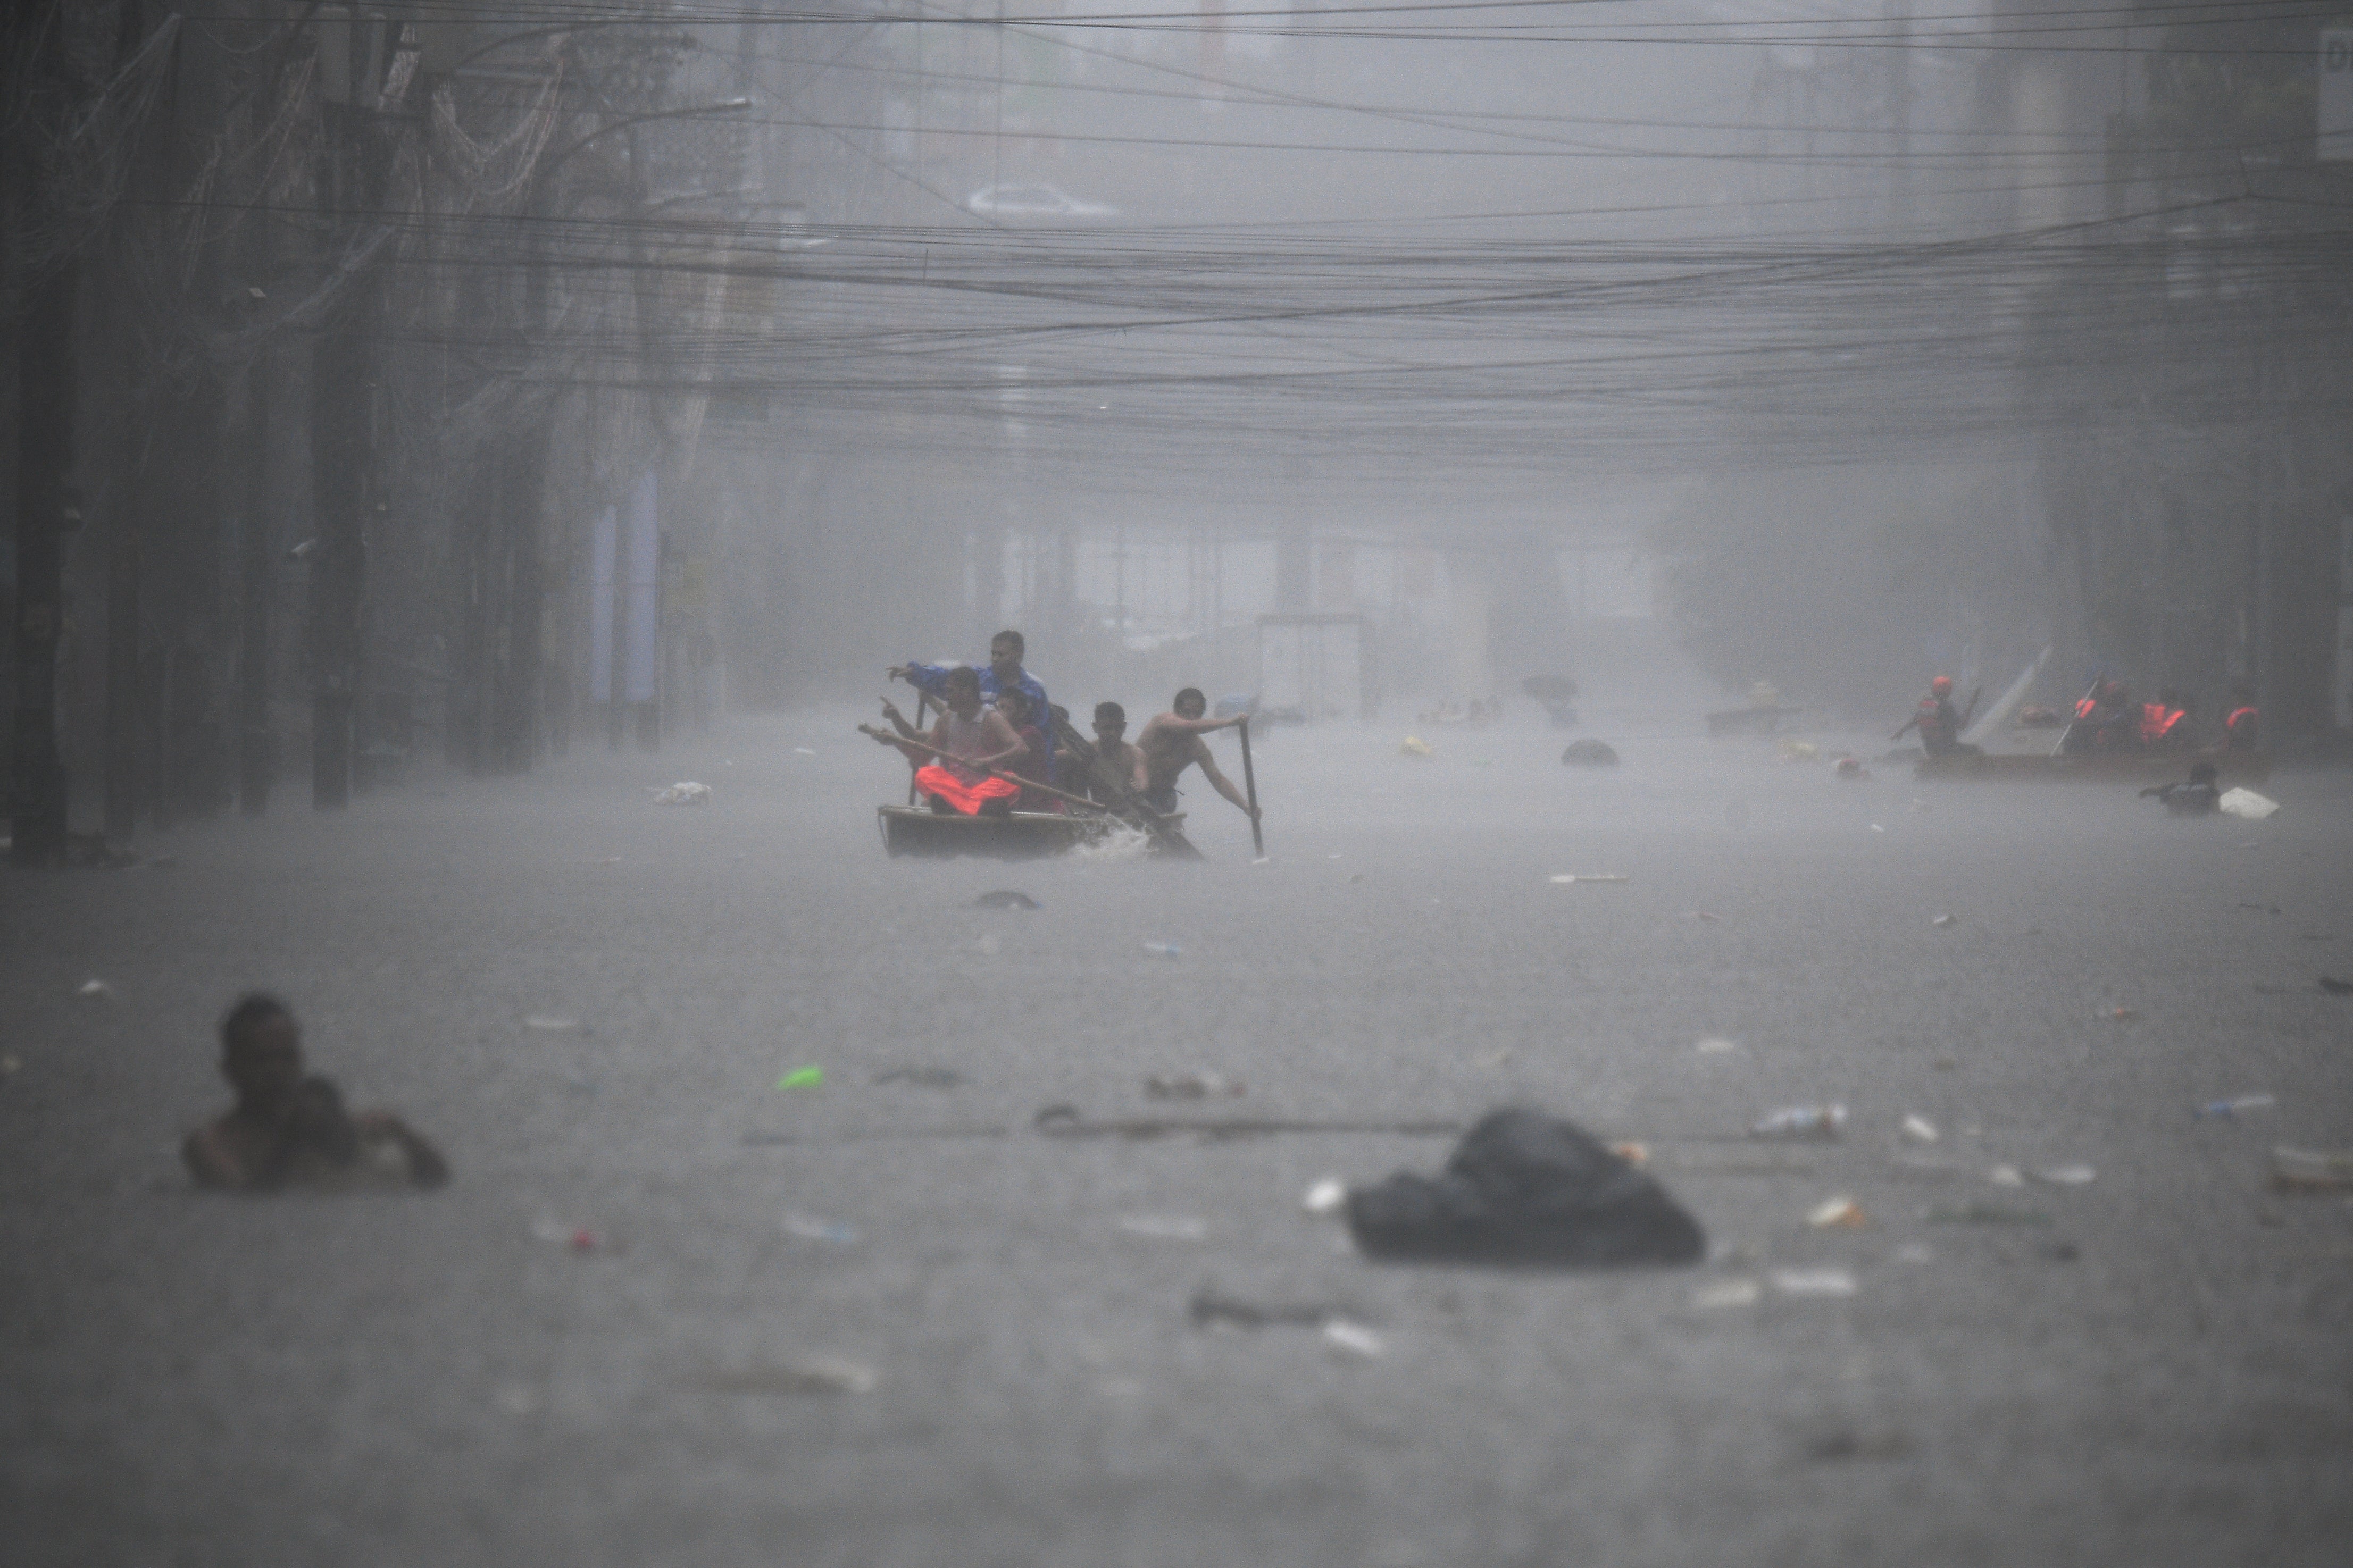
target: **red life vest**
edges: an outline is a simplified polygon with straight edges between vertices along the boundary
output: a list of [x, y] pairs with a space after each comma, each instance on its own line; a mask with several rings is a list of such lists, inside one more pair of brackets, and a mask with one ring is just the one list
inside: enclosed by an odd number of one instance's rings
[[2144, 744], [2154, 745], [2167, 738], [2186, 716], [2186, 710], [2168, 708], [2159, 701], [2143, 704], [2140, 724], [2140, 735]]
[[2259, 710], [2250, 704], [2232, 710], [2223, 721], [2226, 736], [2233, 749], [2251, 751], [2254, 749], [2259, 730]]
[[2095, 700], [2091, 697], [2085, 697], [2077, 702], [2074, 709], [2075, 717], [2080, 720], [2086, 720], [2092, 717], [2097, 706]]

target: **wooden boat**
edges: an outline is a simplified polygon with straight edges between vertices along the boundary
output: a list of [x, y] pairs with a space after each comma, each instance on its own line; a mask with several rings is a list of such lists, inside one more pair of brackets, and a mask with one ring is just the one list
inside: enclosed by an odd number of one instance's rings
[[2273, 764], [2265, 753], [2107, 752], [2104, 753], [2001, 754], [1998, 753], [1957, 754], [1922, 758], [1915, 766], [1915, 776], [1924, 779], [2032, 779], [2088, 781], [2139, 786], [2187, 779], [2189, 768], [2200, 761], [2213, 763], [2221, 785], [2260, 784], [2268, 778]]
[[1106, 816], [1016, 812], [1004, 816], [941, 815], [923, 807], [887, 805], [878, 807], [878, 823], [885, 848], [892, 857], [952, 858], [962, 856], [1003, 859], [1036, 858], [1060, 854], [1084, 844], [1100, 842], [1124, 826]]

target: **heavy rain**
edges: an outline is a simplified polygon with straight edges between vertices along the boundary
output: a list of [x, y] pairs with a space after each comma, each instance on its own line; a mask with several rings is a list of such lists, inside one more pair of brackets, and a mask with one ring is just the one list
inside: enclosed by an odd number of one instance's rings
[[0, 689], [9, 693], [0, 967], [0, 1554], [13, 1564], [1474, 1568], [1577, 1563], [2341, 1563], [2353, 1507], [2353, 12], [2336, 0], [18, 0], [0, 21]]

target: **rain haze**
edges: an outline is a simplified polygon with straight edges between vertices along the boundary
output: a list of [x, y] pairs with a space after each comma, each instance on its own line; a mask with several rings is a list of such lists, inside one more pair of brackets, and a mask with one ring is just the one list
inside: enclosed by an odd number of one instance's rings
[[2342, 1563], [2353, 1489], [2353, 8], [2293, 0], [23, 0], [0, 23], [0, 590], [7, 828], [0, 896], [0, 1559], [16, 1564], [1482, 1568], [1567, 1564]]

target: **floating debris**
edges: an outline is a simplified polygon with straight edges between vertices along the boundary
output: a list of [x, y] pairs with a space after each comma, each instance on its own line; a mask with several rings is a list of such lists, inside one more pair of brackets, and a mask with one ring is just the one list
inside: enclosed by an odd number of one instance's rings
[[702, 806], [711, 804], [712, 791], [707, 784], [692, 781], [681, 781], [655, 793], [654, 801], [657, 805], [675, 806]]
[[776, 1088], [780, 1090], [821, 1087], [826, 1079], [822, 1066], [811, 1065], [788, 1070], [776, 1080]]
[[1858, 1291], [1854, 1275], [1847, 1268], [1776, 1269], [1768, 1276], [1773, 1288], [1782, 1294], [1797, 1298], [1832, 1299], [1853, 1297]]
[[1861, 1228], [1868, 1224], [1867, 1215], [1859, 1204], [1851, 1197], [1841, 1195], [1827, 1200], [1810, 1212], [1807, 1217], [1808, 1226], [1816, 1228]]
[[1781, 1108], [1764, 1114], [1750, 1124], [1746, 1132], [1752, 1139], [1799, 1142], [1833, 1142], [1839, 1139], [1847, 1117], [1847, 1109], [1841, 1102], [1823, 1105], [1803, 1105]]
[[975, 908], [1035, 910], [1042, 907], [1040, 903], [1027, 893], [1014, 889], [995, 889], [981, 894], [972, 901]]
[[1714, 1282], [1695, 1289], [1690, 1298], [1691, 1306], [1700, 1310], [1721, 1310], [1752, 1305], [1761, 1299], [1762, 1289], [1755, 1279], [1740, 1278]]
[[1377, 1358], [1385, 1353], [1386, 1346], [1381, 1336], [1370, 1329], [1345, 1319], [1335, 1318], [1322, 1324], [1322, 1333], [1326, 1342], [1342, 1351], [1367, 1359]]
[[858, 1231], [849, 1225], [789, 1211], [780, 1218], [780, 1228], [785, 1234], [802, 1239], [841, 1245], [854, 1244], [858, 1239]]
[[1915, 1114], [1906, 1114], [1899, 1126], [1899, 1137], [1905, 1142], [1917, 1144], [1934, 1144], [1939, 1141], [1940, 1134], [1934, 1123], [1924, 1117]]
[[2280, 1146], [2272, 1150], [2271, 1185], [2277, 1190], [2294, 1192], [2317, 1192], [2353, 1189], [2353, 1152], [2319, 1152]]
[[1334, 1215], [1345, 1209], [1347, 1194], [1345, 1183], [1335, 1177], [1324, 1177], [1310, 1184], [1302, 1200], [1303, 1207], [1309, 1214], [1323, 1216]]

